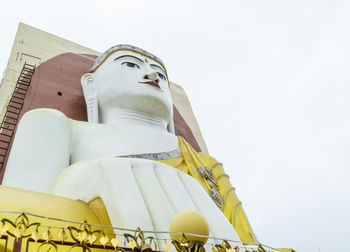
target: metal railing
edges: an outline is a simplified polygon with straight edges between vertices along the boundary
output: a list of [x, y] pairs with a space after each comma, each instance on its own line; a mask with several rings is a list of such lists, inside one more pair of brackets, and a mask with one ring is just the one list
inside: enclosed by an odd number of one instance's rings
[[[139, 251], [143, 252], [175, 250], [179, 252], [204, 252], [210, 250], [213, 252], [258, 252], [287, 251], [280, 249], [275, 249], [262, 244], [243, 244], [239, 241], [233, 241], [215, 237], [206, 237], [212, 240], [213, 245], [209, 241], [204, 244], [186, 238], [192, 236], [204, 237], [203, 236], [194, 234], [170, 232], [164, 231], [142, 231], [139, 227], [135, 230], [115, 227], [91, 224], [86, 222], [82, 222], [72, 221], [33, 214], [25, 212], [11, 211], [0, 211], [0, 246], [5, 252], [36, 251], [71, 251], [91, 251], [109, 250], [126, 252], [127, 251]], [[182, 238], [174, 241], [169, 238], [156, 239], [157, 234], [175, 234], [180, 234]], [[46, 221], [50, 220], [49, 225], [42, 225], [40, 220]]]
[[0, 126], [0, 172], [4, 168], [9, 152], [13, 139], [15, 131], [19, 118], [21, 112], [24, 104], [24, 100], [31, 82], [31, 80], [35, 70], [35, 66], [28, 64], [25, 62], [22, 69], [17, 81], [6, 111]]

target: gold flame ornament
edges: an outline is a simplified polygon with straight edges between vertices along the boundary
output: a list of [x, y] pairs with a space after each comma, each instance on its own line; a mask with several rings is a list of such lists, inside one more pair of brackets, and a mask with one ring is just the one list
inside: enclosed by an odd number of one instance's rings
[[36, 242], [39, 240], [40, 234], [38, 230], [38, 228], [36, 228], [32, 233], [31, 235], [32, 239]]
[[162, 245], [163, 248], [167, 251], [169, 251], [170, 248], [170, 244], [165, 241]]
[[128, 243], [128, 245], [133, 251], [134, 249], [137, 245], [135, 241], [134, 240], [130, 240]]
[[96, 240], [97, 239], [95, 235], [93, 234], [89, 234], [87, 238], [90, 245], [92, 245]]
[[3, 237], [1, 236], [7, 232], [9, 228], [9, 224], [6, 222], [2, 222], [0, 226], [0, 237]]
[[119, 239], [115, 237], [110, 241], [112, 245], [115, 249], [118, 247], [119, 243]]
[[217, 252], [217, 249], [213, 247], [211, 250], [211, 252]]
[[53, 237], [51, 231], [50, 233], [50, 229], [48, 229], [43, 235], [43, 237], [46, 242], [50, 241]]
[[60, 231], [58, 236], [59, 238], [63, 243], [68, 237], [68, 234], [67, 233], [63, 228], [61, 232]]
[[79, 231], [77, 237], [77, 238], [80, 242], [81, 244], [84, 240], [85, 242], [85, 240], [87, 237], [88, 236], [86, 231]]
[[21, 238], [24, 231], [22, 227], [20, 226], [19, 226], [13, 231], [15, 232], [13, 232], [16, 238], [17, 239]]

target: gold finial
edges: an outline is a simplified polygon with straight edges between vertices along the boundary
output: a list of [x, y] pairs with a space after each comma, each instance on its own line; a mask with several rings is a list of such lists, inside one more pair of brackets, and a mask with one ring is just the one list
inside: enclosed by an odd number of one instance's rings
[[[171, 233], [170, 236], [173, 241], [180, 241], [182, 237], [181, 233], [190, 233], [205, 236], [209, 236], [209, 226], [206, 220], [203, 215], [196, 211], [192, 210], [185, 210], [176, 214], [171, 221], [169, 228], [169, 232], [177, 232], [181, 234], [177, 234]], [[186, 235], [186, 238], [190, 241], [198, 241], [204, 243], [208, 240], [208, 237], [200, 237], [196, 236]]]

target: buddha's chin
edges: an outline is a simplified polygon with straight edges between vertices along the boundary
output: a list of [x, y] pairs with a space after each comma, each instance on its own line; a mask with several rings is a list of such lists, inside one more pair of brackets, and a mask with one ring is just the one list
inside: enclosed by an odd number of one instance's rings
[[125, 95], [117, 97], [110, 101], [106, 101], [100, 105], [100, 109], [116, 109], [127, 110], [144, 113], [162, 118], [167, 121], [172, 113], [172, 104], [170, 99], [170, 101], [164, 96], [137, 95]]

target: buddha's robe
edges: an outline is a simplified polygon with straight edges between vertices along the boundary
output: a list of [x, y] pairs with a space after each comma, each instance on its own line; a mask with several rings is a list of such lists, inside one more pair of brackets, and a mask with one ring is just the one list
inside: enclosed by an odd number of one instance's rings
[[[235, 190], [230, 184], [228, 175], [224, 172], [222, 165], [208, 155], [197, 153], [183, 138], [178, 137], [181, 153], [177, 157], [165, 159], [154, 154], [152, 159], [148, 153], [143, 156], [154, 160], [141, 160], [142, 155], [130, 155], [134, 158], [126, 157], [121, 158], [104, 157], [80, 161], [65, 169], [58, 178], [52, 188], [51, 193], [58, 195], [89, 202], [92, 197], [99, 196], [104, 200], [112, 225], [127, 228], [135, 228], [139, 225], [142, 229], [158, 231], [163, 231], [167, 229], [171, 219], [177, 212], [186, 209], [192, 209], [197, 210], [203, 214], [209, 223], [212, 235], [228, 239], [237, 240], [234, 233], [237, 233], [242, 242], [257, 242], [254, 234], [240, 202], [235, 194]], [[220, 209], [227, 220], [222, 219]], [[227, 225], [230, 222], [236, 232]], [[197, 182], [190, 179], [187, 175], [193, 177]], [[159, 165], [157, 163], [167, 164], [165, 166]]]
[[[240, 242], [239, 237], [230, 223], [199, 183], [192, 177], [187, 174], [168, 165], [152, 160], [123, 157], [98, 157], [80, 161], [66, 168], [58, 177], [50, 192], [56, 195], [87, 202], [98, 196], [102, 199], [109, 216], [112, 225], [116, 227], [134, 229], [139, 227], [143, 230], [156, 231], [154, 235], [158, 240], [169, 239], [169, 235], [163, 232], [168, 230], [171, 220], [178, 212], [189, 209], [198, 211], [204, 216], [209, 225], [210, 236]], [[209, 245], [219, 241], [208, 240]], [[121, 235], [118, 230], [114, 230], [117, 235]]]
[[[182, 156], [174, 158], [162, 160], [158, 160], [158, 161], [178, 169], [191, 176], [197, 180], [208, 193], [210, 195], [214, 198], [209, 192], [210, 188], [217, 190], [220, 194], [217, 204], [231, 224], [233, 225], [242, 242], [258, 243], [257, 239], [243, 209], [241, 201], [238, 198], [235, 192], [235, 188], [231, 184], [228, 176], [225, 172], [221, 163], [220, 163], [210, 156], [196, 152], [182, 137], [178, 137]], [[204, 178], [199, 171], [198, 167], [208, 167], [212, 172], [215, 177], [214, 181], [210, 180]], [[216, 182], [216, 185], [210, 186]]]

